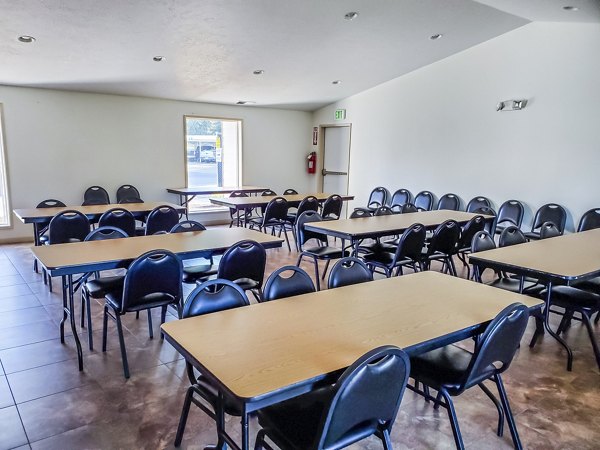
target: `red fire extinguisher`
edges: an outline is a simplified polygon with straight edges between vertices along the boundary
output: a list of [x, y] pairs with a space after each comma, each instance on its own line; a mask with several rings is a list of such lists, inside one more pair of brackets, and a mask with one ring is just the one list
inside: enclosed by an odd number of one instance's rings
[[316, 152], [310, 152], [307, 158], [307, 172], [310, 174], [315, 174], [316, 170], [316, 166], [317, 154]]

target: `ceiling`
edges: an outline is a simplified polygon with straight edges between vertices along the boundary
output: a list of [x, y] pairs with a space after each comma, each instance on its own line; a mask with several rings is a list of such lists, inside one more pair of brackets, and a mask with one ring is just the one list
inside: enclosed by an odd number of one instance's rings
[[[595, 0], [341, 0], [206, 0], [200, 1], [166, 0], [0, 0], [0, 84], [38, 87], [229, 104], [252, 100], [257, 105], [310, 111], [370, 88], [536, 20], [600, 22], [600, 8]], [[16, 40], [21, 34], [36, 37], [35, 43], [25, 44]], [[356, 10], [360, 15], [352, 21], [344, 20], [344, 14]], [[565, 4], [578, 6], [579, 10], [567, 12], [562, 9]], [[442, 33], [442, 39], [430, 40], [430, 35]], [[163, 62], [153, 62], [153, 56], [165, 56]], [[261, 76], [252, 74], [257, 69], [265, 70]]]

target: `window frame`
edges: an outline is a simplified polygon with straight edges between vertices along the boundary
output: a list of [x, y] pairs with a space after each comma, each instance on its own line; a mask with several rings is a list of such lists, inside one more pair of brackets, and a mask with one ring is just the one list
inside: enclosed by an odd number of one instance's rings
[[[244, 120], [240, 118], [224, 117], [220, 117], [207, 115], [193, 114], [183, 114], [183, 158], [185, 177], [185, 187], [189, 188], [187, 148], [187, 119], [194, 119], [236, 122], [238, 123], [238, 148], [237, 177], [236, 186], [243, 186], [243, 136]], [[199, 210], [190, 209], [190, 213], [197, 214], [224, 211], [228, 209], [213, 204], [214, 207], [210, 208], [203, 208]], [[201, 198], [205, 196], [197, 196]]]
[[13, 228], [11, 201], [9, 189], [7, 160], [6, 141], [5, 139], [4, 112], [3, 104], [0, 102], [0, 169], [4, 173], [0, 173], [1, 177], [0, 181], [4, 190], [6, 206], [6, 210], [7, 224], [0, 224], [0, 229], [8, 229]]

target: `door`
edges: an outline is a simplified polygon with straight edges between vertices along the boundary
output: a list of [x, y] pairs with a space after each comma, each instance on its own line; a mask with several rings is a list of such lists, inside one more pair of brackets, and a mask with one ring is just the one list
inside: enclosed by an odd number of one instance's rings
[[[350, 126], [339, 126], [337, 127], [327, 127], [323, 128], [324, 138], [324, 145], [323, 168], [322, 172], [323, 180], [323, 192], [333, 194], [348, 195], [348, 176], [349, 164], [350, 142]], [[341, 217], [346, 217], [346, 201], [344, 204]]]

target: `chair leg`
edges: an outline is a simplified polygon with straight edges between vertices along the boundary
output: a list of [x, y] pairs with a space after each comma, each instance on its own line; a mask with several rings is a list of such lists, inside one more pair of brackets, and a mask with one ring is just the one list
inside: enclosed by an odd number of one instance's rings
[[498, 400], [487, 387], [482, 382], [478, 386], [482, 389], [485, 394], [490, 398], [496, 407], [498, 412], [499, 418], [498, 423], [497, 434], [500, 438], [503, 436], [504, 418], [504, 412], [501, 404]]
[[536, 328], [533, 335], [529, 345], [530, 348], [533, 348], [535, 345], [539, 336], [544, 335], [545, 331], [544, 330], [544, 326], [542, 317], [540, 317], [540, 313], [535, 312], [534, 315], [536, 323]]
[[320, 280], [319, 273], [318, 262], [316, 258], [313, 258], [314, 266], [315, 270], [315, 274], [316, 284], [317, 291], [320, 291]]
[[191, 385], [187, 390], [178, 426], [174, 443], [174, 447], [179, 447], [181, 443], [185, 429], [194, 391], [193, 387]]
[[513, 445], [515, 449], [521, 450], [522, 448], [516, 425], [510, 406], [503, 383], [500, 375], [496, 373], [495, 380], [500, 396], [500, 399], [505, 412], [511, 435], [513, 441]]
[[443, 397], [446, 403], [447, 408], [449, 417], [456, 446], [460, 450], [464, 450], [464, 445], [457, 418], [454, 406], [451, 397], [445, 389], [441, 388], [439, 392]]
[[324, 268], [321, 280], [325, 280], [325, 277], [330, 264], [331, 259], [330, 261], [329, 258], [326, 262], [325, 268]]
[[86, 314], [87, 321], [88, 343], [89, 349], [93, 351], [93, 338], [91, 306], [91, 302], [89, 294], [86, 289], [82, 289], [82, 315], [81, 319], [83, 324], [84, 314]]
[[[283, 226], [282, 225], [281, 230], [283, 230], [283, 231], [288, 248], [288, 252], [289, 250], [291, 253], [291, 248], [289, 238], [285, 226]], [[281, 231], [280, 232], [281, 234]]]
[[136, 317], [135, 317], [137, 321], [139, 319], [139, 315], [140, 315], [139, 311], [136, 311]]
[[108, 315], [108, 305], [104, 305], [103, 326], [103, 332], [102, 347], [102, 351], [106, 353], [107, 343], [107, 335]]
[[451, 275], [455, 276], [456, 278], [457, 274], [457, 273], [454, 261], [451, 255], [449, 255], [448, 258], [448, 263], [450, 270]]
[[255, 443], [254, 450], [262, 450], [263, 448], [263, 444], [265, 436], [265, 432], [264, 429], [261, 429], [257, 434], [257, 435]]
[[586, 313], [582, 311], [582, 319], [586, 327], [592, 346], [597, 364], [600, 369], [600, 352], [593, 328], [591, 323], [590, 318]]
[[392, 450], [392, 445], [390, 437], [389, 432], [386, 428], [382, 433], [382, 441], [384, 450]]
[[152, 339], [153, 339], [153, 329], [152, 318], [151, 309], [147, 309], [148, 322], [149, 334], [149, 338]]
[[81, 308], [80, 321], [80, 326], [81, 328], [85, 328], [85, 312], [86, 308], [85, 301], [85, 288], [82, 287], [81, 292], [81, 300], [80, 304]]
[[115, 315], [119, 340], [121, 354], [124, 374], [125, 378], [128, 379], [130, 375], [127, 357], [124, 338], [122, 325], [121, 322], [121, 317], [117, 312]]

